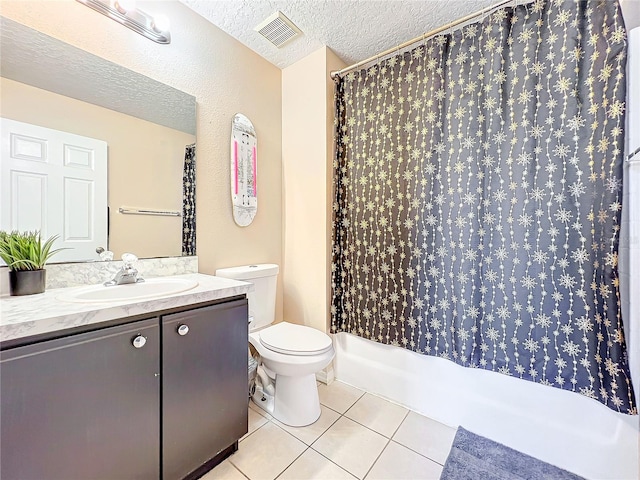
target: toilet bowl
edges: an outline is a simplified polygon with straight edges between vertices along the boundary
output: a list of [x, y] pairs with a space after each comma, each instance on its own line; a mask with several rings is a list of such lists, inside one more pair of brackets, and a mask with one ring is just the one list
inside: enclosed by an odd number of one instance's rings
[[261, 362], [256, 388], [252, 396], [254, 402], [284, 424], [295, 426], [309, 425], [320, 417], [320, 408], [315, 373], [321, 370], [331, 362], [335, 354], [330, 337], [319, 331], [305, 326], [295, 325], [285, 321], [257, 332], [250, 333], [249, 340], [261, 357]]
[[250, 325], [249, 341], [260, 356], [255, 387], [251, 394], [253, 402], [282, 423], [292, 426], [304, 426], [314, 423], [319, 417], [321, 413], [315, 374], [327, 366], [335, 356], [331, 338], [323, 332], [310, 327], [284, 322], [272, 325], [275, 318], [275, 300], [278, 265], [266, 264], [220, 269], [215, 272], [217, 276], [250, 282], [254, 284], [254, 290], [248, 293]]

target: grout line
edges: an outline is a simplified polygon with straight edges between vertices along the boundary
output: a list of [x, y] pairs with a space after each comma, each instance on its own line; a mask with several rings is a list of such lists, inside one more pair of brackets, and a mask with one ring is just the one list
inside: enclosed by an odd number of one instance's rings
[[321, 406], [326, 408], [340, 415], [344, 415], [343, 414], [333, 408], [330, 407], [322, 403], [320, 403]]
[[274, 480], [275, 480], [281, 476], [285, 471], [303, 455], [309, 448], [305, 443], [305, 449], [290, 463], [276, 476]]
[[332, 410], [337, 413], [341, 415], [343, 415], [355, 405], [356, 402], [357, 404], [357, 399], [355, 402], [348, 407], [347, 408], [344, 412], [341, 413], [340, 411], [330, 407], [322, 403], [320, 404], [323, 406]]
[[[356, 386], [343, 381], [337, 378], [336, 377], [333, 383], [332, 381], [332, 384], [336, 382], [337, 382], [355, 389], [363, 392], [363, 394], [368, 392], [360, 387], [358, 387]], [[326, 386], [329, 387], [329, 385]]]
[[323, 432], [314, 440], [310, 443], [308, 444], [300, 439], [297, 439], [304, 443], [309, 447], [315, 443], [320, 438], [339, 420], [342, 415], [339, 414], [339, 415]]
[[294, 439], [306, 445], [306, 444], [289, 432], [287, 431], [282, 427], [278, 424], [274, 422], [271, 420], [267, 421], [270, 423], [271, 423], [278, 428], [284, 432], [288, 435], [292, 436]]
[[[404, 444], [399, 442], [400, 441], [392, 440], [399, 445], [404, 447], [417, 454], [441, 466], [444, 466], [444, 463], [440, 463], [440, 462], [417, 451], [410, 447]], [[449, 453], [451, 449], [452, 448], [450, 448]]]
[[[229, 460], [229, 463], [232, 467], [233, 468], [239, 472], [242, 476], [248, 480], [251, 480], [248, 476], [243, 473], [245, 472], [243, 472], [237, 467]], [[216, 468], [215, 466], [214, 468]], [[213, 471], [212, 469], [211, 471]]]
[[367, 392], [363, 392], [355, 401], [346, 408], [345, 412], [342, 413], [337, 410], [326, 405], [321, 402], [319, 403], [322, 405], [333, 410], [342, 415], [343, 415], [355, 405]]
[[[341, 418], [345, 418], [385, 438], [387, 442], [365, 474], [363, 480], [367, 477], [384, 452], [391, 442], [401, 446], [422, 457], [441, 466], [445, 465], [393, 439], [396, 434], [411, 412], [418, 413], [400, 404], [396, 404], [408, 410], [390, 437], [374, 430], [368, 426], [346, 416], [346, 414], [353, 406], [369, 392], [361, 390], [362, 394], [342, 413], [322, 403], [323, 407], [338, 414], [338, 416], [311, 444], [307, 444], [275, 422], [273, 417], [269, 418], [258, 407], [253, 411], [266, 419], [265, 423], [243, 438], [243, 441], [268, 423], [271, 423], [304, 445], [305, 447], [303, 451], [277, 475], [276, 479], [281, 477], [282, 474], [308, 450], [311, 449], [322, 457], [353, 477], [360, 479], [355, 475], [323, 454], [313, 447]], [[253, 480], [246, 476], [232, 461], [230, 457], [229, 459], [232, 466], [240, 472], [246, 479]], [[429, 419], [431, 417], [424, 417]], [[370, 395], [377, 396], [375, 394]], [[383, 397], [378, 397], [384, 399]]]
[[[343, 414], [344, 418], [353, 422], [369, 430], [374, 433], [383, 437], [390, 440], [392, 439], [393, 435], [389, 437], [388, 436], [377, 431], [366, 425]], [[394, 432], [395, 433], [400, 426], [404, 420], [405, 419], [403, 419], [398, 426]], [[406, 419], [406, 414], [405, 417]]]
[[[250, 400], [248, 408], [256, 413], [269, 420], [272, 418], [272, 415], [267, 412], [254, 403], [252, 400]], [[255, 408], [253, 408], [249, 405], [253, 404]]]
[[343, 414], [332, 409], [323, 404], [320, 404], [324, 407], [338, 414], [338, 416], [314, 441], [309, 444], [306, 443], [274, 422], [270, 419], [269, 421], [286, 433], [287, 433], [304, 445], [305, 449], [281, 472], [280, 472], [276, 478], [277, 479], [292, 465], [308, 450], [312, 450], [319, 455], [335, 465], [342, 470], [346, 472], [354, 478], [359, 478], [348, 470], [342, 467], [329, 458], [325, 456], [314, 448], [310, 447], [315, 443], [326, 433], [327, 433], [332, 426], [343, 416]]
[[[304, 447], [303, 451], [290, 462], [275, 478], [277, 479], [279, 477], [307, 450], [308, 450], [309, 446], [288, 432], [277, 424], [273, 422], [268, 418], [266, 422], [249, 435], [246, 436], [245, 439], [247, 438], [268, 423], [270, 423], [281, 430], [286, 434], [292, 436], [293, 439], [303, 444], [305, 448]], [[233, 466], [248, 479], [251, 480], [248, 476], [244, 474], [244, 472], [237, 467], [230, 461]]]
[[390, 439], [390, 437], [388, 437], [375, 430], [374, 430], [366, 425], [355, 420], [349, 417], [344, 416], [346, 419], [369, 430], [374, 433], [383, 437], [387, 439]]
[[402, 447], [406, 448], [416, 454], [428, 460], [441, 466], [444, 466], [444, 463], [440, 463], [440, 462], [412, 449], [394, 440], [392, 440], [392, 442]]
[[312, 447], [315, 443], [319, 441], [322, 436], [328, 432], [331, 427], [341, 419], [345, 415], [335, 411], [339, 415], [329, 428], [328, 428], [307, 448], [311, 449], [318, 454], [341, 469], [346, 472], [354, 478], [358, 479], [359, 477], [350, 472], [345, 468], [341, 466], [317, 450]]
[[366, 394], [366, 392], [361, 396], [349, 407], [345, 411], [343, 415], [345, 415], [361, 400]]
[[363, 477], [363, 480], [367, 478], [372, 469], [376, 464], [378, 460], [379, 460], [383, 453], [391, 442], [391, 439], [388, 439], [387, 443], [384, 447], [380, 452], [376, 458]]
[[[324, 434], [328, 432], [329, 428], [327, 428], [324, 433], [317, 438], [312, 444], [309, 448], [340, 468], [355, 478], [359, 479], [359, 477], [345, 468], [341, 466], [325, 455], [313, 447], [313, 446]], [[340, 414], [340, 415], [336, 420], [331, 426], [338, 422], [343, 417], [354, 422], [355, 423], [362, 426], [379, 435], [382, 435], [359, 423], [349, 418], [344, 416], [344, 414]], [[363, 478], [364, 479], [369, 472], [369, 471], [373, 466], [390, 441], [390, 439], [384, 436], [383, 437], [387, 439], [387, 443], [371, 466]]]
[[290, 436], [294, 438], [293, 439], [298, 441], [305, 446], [305, 450], [310, 447], [306, 443], [301, 440], [292, 433], [288, 432], [278, 424], [271, 420], [269, 420], [270, 423], [277, 427], [281, 430], [288, 435], [292, 435]]
[[335, 465], [339, 468], [347, 473], [356, 479], [360, 479], [358, 477], [348, 470], [335, 462], [317, 450], [310, 446], [309, 449], [313, 450], [313, 451], [321, 456], [331, 463]]
[[243, 441], [250, 437], [252, 435], [257, 431], [260, 429], [269, 422], [270, 422], [270, 420], [264, 417], [262, 418], [265, 418], [266, 422], [261, 425], [251, 432], [249, 432], [242, 437], [242, 439], [239, 439], [239, 444]]
[[[362, 426], [375, 433], [389, 439], [393, 438], [395, 434], [407, 417], [412, 410], [408, 409], [404, 406], [397, 404], [392, 403], [394, 402], [388, 402], [406, 409], [407, 411], [405, 415], [396, 428], [391, 436], [387, 437], [387, 436], [381, 433], [358, 421], [351, 418], [346, 415], [355, 404], [367, 394], [370, 392], [363, 391], [363, 394], [343, 413], [337, 412], [340, 416], [352, 421], [357, 424]], [[332, 425], [332, 426], [340, 419], [338, 418]], [[386, 401], [383, 397], [377, 397], [382, 399]], [[326, 433], [326, 429], [322, 434]], [[377, 396], [373, 394], [369, 395]], [[316, 441], [320, 438], [319, 437]]]
[[310, 447], [318, 441], [322, 436], [328, 432], [330, 428], [334, 426], [340, 419], [340, 418], [344, 415], [340, 414], [339, 415], [321, 434], [308, 446]]
[[390, 438], [393, 439], [393, 438], [398, 431], [402, 425], [406, 420], [411, 410], [408, 410], [401, 422], [400, 422], [398, 426], [393, 433]]
[[405, 416], [396, 429], [390, 438], [374, 430], [366, 425], [359, 422], [343, 415], [346, 419], [350, 420], [357, 424], [362, 426], [375, 433], [382, 436], [387, 439], [392, 440], [396, 443], [427, 459], [439, 465], [443, 466], [444, 464], [417, 451], [412, 448], [397, 441], [392, 438], [397, 432], [408, 416], [413, 410], [408, 410]]
[[[383, 395], [372, 392], [366, 391], [364, 391], [364, 393], [369, 395], [383, 400], [394, 405], [401, 407], [408, 410], [413, 411], [412, 409], [407, 406]], [[356, 388], [358, 387], [353, 387]]]
[[[345, 413], [366, 394], [368, 393], [368, 392], [362, 389], [336, 379], [332, 384], [337, 383], [344, 385], [359, 391], [360, 392], [361, 392], [357, 399], [348, 407], [347, 408], [344, 413]], [[329, 385], [325, 385], [325, 388], [331, 388], [331, 386]], [[324, 405], [321, 401], [320, 404]], [[335, 409], [332, 410], [336, 411]]]
[[[387, 442], [384, 447], [378, 455], [363, 477], [363, 480], [368, 475], [370, 471], [378, 460], [391, 441], [391, 438], [387, 437], [356, 421], [350, 418], [345, 416], [345, 414], [339, 414], [339, 417], [332, 423], [330, 427], [325, 430], [309, 447], [314, 451], [355, 478], [359, 479], [359, 477], [345, 468], [339, 465], [314, 448], [313, 446], [324, 434], [328, 432], [330, 428], [342, 418], [345, 418], [381, 436], [387, 440]], [[400, 424], [404, 421], [409, 412], [407, 412], [404, 417]], [[361, 396], [358, 400], [363, 397]], [[357, 401], [353, 404], [357, 403]]]

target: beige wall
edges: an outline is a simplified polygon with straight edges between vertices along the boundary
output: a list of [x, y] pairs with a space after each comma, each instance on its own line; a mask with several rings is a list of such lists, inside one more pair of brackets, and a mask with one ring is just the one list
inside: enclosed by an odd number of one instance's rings
[[137, 216], [118, 214], [118, 208], [122, 206], [182, 211], [182, 174], [185, 150], [185, 146], [195, 142], [195, 136], [104, 108], [0, 77], [0, 116], [22, 122], [102, 140], [108, 143], [108, 204], [110, 208], [110, 221], [109, 248], [118, 260], [124, 252], [133, 252], [140, 257], [181, 256], [182, 238], [182, 221], [181, 217]]
[[329, 77], [329, 72], [345, 66], [332, 51], [324, 47], [283, 70], [282, 77], [282, 121], [283, 139], [282, 144], [284, 191], [284, 218], [283, 225], [284, 257], [283, 273], [284, 289], [284, 320], [306, 325], [328, 332], [329, 313], [331, 192], [331, 182], [333, 146], [333, 83]]
[[[253, 263], [282, 263], [282, 254], [281, 71], [249, 49], [177, 1], [137, 1], [138, 7], [152, 14], [163, 13], [170, 18], [172, 42], [169, 46], [157, 44], [74, 0], [38, 1], [1, 0], [1, 15], [179, 89], [196, 97], [197, 105], [197, 247], [201, 272], [213, 274], [216, 268]], [[251, 226], [240, 228], [233, 222], [230, 198], [230, 175], [229, 148], [231, 121], [234, 113], [242, 112], [250, 118], [257, 130], [259, 151], [259, 212]], [[282, 289], [280, 284], [276, 317], [282, 317]]]

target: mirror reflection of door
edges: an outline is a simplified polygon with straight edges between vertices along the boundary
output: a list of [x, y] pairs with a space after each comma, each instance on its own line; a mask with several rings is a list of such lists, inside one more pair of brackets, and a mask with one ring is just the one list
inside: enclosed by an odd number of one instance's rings
[[257, 212], [258, 201], [257, 196], [257, 136], [252, 122], [245, 116], [241, 114], [236, 114], [232, 122], [231, 147], [231, 192], [234, 221], [240, 226], [247, 226], [251, 224]]
[[95, 257], [96, 248], [107, 244], [107, 143], [100, 140], [2, 118], [1, 122], [0, 195], [3, 199], [0, 209], [0, 230], [41, 231], [43, 239], [58, 233], [60, 237], [54, 244], [54, 248], [67, 248], [57, 255], [57, 261], [77, 261]]
[[[180, 256], [183, 250], [182, 218], [177, 216], [124, 215], [118, 212], [120, 207], [169, 211], [182, 211], [185, 206], [183, 202], [183, 170], [185, 162], [185, 147], [196, 142], [196, 100], [193, 96], [1, 16], [0, 18], [0, 101], [2, 117], [26, 123], [107, 141], [109, 149], [107, 199], [109, 206], [109, 242], [100, 245], [118, 258], [125, 252], [133, 251], [141, 258]], [[97, 261], [102, 258], [93, 250], [82, 261]], [[51, 259], [55, 263], [68, 261], [60, 254]], [[49, 229], [49, 235], [65, 233]], [[195, 202], [195, 186], [190, 197]], [[0, 196], [0, 205], [8, 200]], [[191, 237], [195, 243], [195, 232]]]

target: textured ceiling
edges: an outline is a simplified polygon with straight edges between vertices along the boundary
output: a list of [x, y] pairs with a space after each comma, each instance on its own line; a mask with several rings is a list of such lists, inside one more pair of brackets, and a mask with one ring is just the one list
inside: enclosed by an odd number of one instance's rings
[[[292, 64], [324, 45], [330, 47], [347, 65], [360, 61], [490, 5], [496, 4], [497, 0], [273, 0], [179, 0], [189, 7], [278, 67], [283, 68]], [[303, 31], [303, 35], [278, 49], [253, 30], [257, 25], [276, 10], [280, 10]]]
[[0, 59], [0, 68], [3, 77], [73, 98], [195, 135], [196, 129], [196, 106], [194, 97], [157, 81], [41, 33], [4, 17], [0, 17], [0, 48], [2, 52]]

